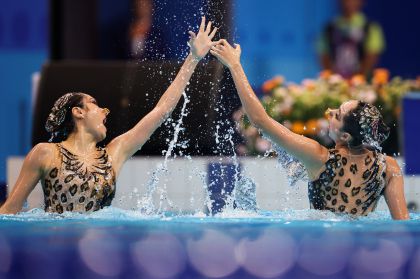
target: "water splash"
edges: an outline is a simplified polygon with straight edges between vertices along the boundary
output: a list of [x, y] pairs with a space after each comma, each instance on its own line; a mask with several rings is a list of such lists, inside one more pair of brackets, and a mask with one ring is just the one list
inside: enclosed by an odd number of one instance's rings
[[[230, 159], [230, 160], [233, 164], [234, 168], [233, 187], [231, 193], [227, 193], [225, 206], [222, 211], [231, 211], [235, 210], [236, 204], [235, 205], [236, 197], [236, 189], [238, 185], [238, 183], [241, 177], [240, 166], [235, 150], [235, 146], [233, 142], [232, 137], [234, 130], [230, 127], [229, 127], [226, 134], [224, 135], [223, 140], [227, 142], [228, 144], [226, 148], [229, 146], [231, 150], [233, 155]], [[223, 123], [226, 125], [227, 120]], [[222, 173], [223, 177], [224, 173]], [[224, 185], [225, 189], [226, 185]]]
[[[26, 212], [19, 213], [15, 215], [0, 215], [0, 221], [4, 221], [45, 222], [55, 222], [63, 220], [98, 220], [121, 221], [154, 220], [161, 222], [169, 221], [170, 222], [191, 222], [206, 223], [219, 222], [225, 220], [232, 223], [239, 222], [247, 222], [252, 221], [253, 223], [264, 222], [271, 222], [276, 223], [286, 221], [294, 222], [303, 221], [330, 221], [339, 224], [345, 220], [352, 227], [358, 224], [380, 223], [389, 221], [395, 224], [388, 211], [376, 211], [365, 217], [355, 218], [345, 214], [342, 215], [333, 213], [329, 211], [323, 211], [310, 209], [300, 210], [266, 211], [260, 210], [252, 212], [250, 211], [236, 210], [232, 212], [225, 211], [210, 217], [206, 216], [201, 212], [179, 216], [169, 212], [165, 212], [161, 214], [156, 214], [148, 215], [136, 210], [125, 210], [111, 206], [88, 214], [72, 212], [64, 212], [63, 214], [53, 213], [46, 213], [42, 208], [36, 208]], [[420, 213], [410, 213], [411, 220], [401, 221], [402, 223], [413, 224], [417, 224], [420, 219]], [[312, 225], [316, 226], [323, 224], [318, 222]], [[383, 230], [383, 226], [377, 229]]]
[[[168, 165], [169, 159], [173, 154], [174, 149], [177, 145], [179, 136], [184, 129], [182, 126], [183, 122], [183, 118], [187, 116], [188, 112], [186, 109], [187, 105], [190, 101], [190, 100], [184, 90], [182, 94], [184, 100], [179, 118], [175, 125], [173, 137], [169, 143], [168, 149], [162, 153], [166, 154], [165, 155], [163, 163], [159, 164], [152, 174], [150, 179], [146, 185], [147, 190], [145, 194], [142, 199], [138, 200], [138, 208], [142, 212], [148, 215], [153, 214], [156, 210], [153, 201], [153, 196], [155, 192], [160, 181], [160, 177], [164, 174], [168, 174]], [[168, 202], [170, 207], [172, 204], [168, 198], [167, 194], [166, 183], [164, 183], [160, 194], [158, 212], [162, 212], [162, 208], [164, 201]]]
[[[215, 181], [210, 182], [207, 189], [208, 194], [211, 195], [211, 190], [220, 191], [220, 195], [216, 195], [216, 197], [223, 197], [225, 205], [221, 210], [225, 215], [237, 211], [257, 211], [256, 192], [256, 185], [250, 178], [246, 177], [244, 172], [241, 169], [241, 165], [236, 152], [234, 139], [235, 131], [235, 127], [230, 119], [225, 117], [229, 114], [229, 108], [226, 107], [223, 95], [221, 91], [227, 90], [223, 87], [219, 90], [220, 98], [216, 103], [214, 110], [220, 119], [215, 124], [215, 131], [214, 136], [216, 144], [216, 149], [214, 153], [220, 156], [219, 162], [220, 166], [220, 173], [216, 174]], [[222, 189], [213, 189], [217, 181], [221, 182], [219, 186]], [[215, 199], [213, 202], [218, 203]]]
[[235, 185], [235, 204], [237, 209], [249, 212], [255, 212], [258, 210], [257, 201], [256, 190], [256, 186], [255, 182], [251, 179], [242, 175], [240, 179]]
[[[200, 209], [196, 209], [195, 214], [208, 214], [211, 210], [211, 203], [210, 194], [207, 185], [207, 172], [200, 171], [197, 166], [194, 166], [192, 170], [192, 174], [200, 178], [201, 183], [203, 190], [204, 188], [205, 196], [204, 201], [204, 205], [203, 207], [206, 212], [204, 212]], [[193, 204], [194, 200], [192, 194], [190, 201], [191, 206], [193, 209]], [[192, 158], [188, 156], [188, 158], [192, 163]]]
[[[265, 135], [262, 136], [268, 140], [272, 143], [272, 148], [277, 154], [278, 162], [285, 171], [287, 176], [289, 185], [294, 187], [299, 180], [309, 181], [306, 169], [302, 163], [286, 151], [281, 147], [273, 142]], [[263, 156], [268, 156], [268, 152]]]

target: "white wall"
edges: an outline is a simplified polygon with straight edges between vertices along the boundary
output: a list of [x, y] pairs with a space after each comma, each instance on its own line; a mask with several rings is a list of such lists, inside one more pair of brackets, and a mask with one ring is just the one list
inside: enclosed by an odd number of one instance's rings
[[[135, 157], [125, 164], [117, 180], [116, 197], [112, 205], [125, 209], [136, 209], [139, 202], [146, 192], [147, 185], [151, 185], [152, 175], [155, 171], [159, 179], [153, 199], [156, 208], [162, 203], [162, 210], [193, 212], [200, 210], [205, 210], [206, 202], [207, 168], [209, 163], [214, 162], [232, 163], [232, 159], [228, 158], [206, 157], [195, 157], [191, 159], [174, 159], [167, 162], [167, 171], [158, 172], [164, 162], [161, 157]], [[240, 158], [239, 162], [245, 175], [253, 180], [257, 186], [256, 195], [259, 208], [265, 210], [305, 209], [309, 207], [307, 195], [307, 184], [301, 180], [295, 187], [288, 186], [286, 175], [275, 159]], [[420, 204], [420, 177], [405, 177], [405, 191], [407, 202], [414, 201]], [[10, 192], [16, 181], [23, 161], [23, 157], [10, 157], [7, 162], [7, 180]], [[29, 208], [43, 207], [43, 196], [40, 184], [38, 184], [28, 199]], [[387, 208], [383, 198], [378, 206], [381, 211]], [[160, 200], [161, 194], [166, 191], [167, 199]]]

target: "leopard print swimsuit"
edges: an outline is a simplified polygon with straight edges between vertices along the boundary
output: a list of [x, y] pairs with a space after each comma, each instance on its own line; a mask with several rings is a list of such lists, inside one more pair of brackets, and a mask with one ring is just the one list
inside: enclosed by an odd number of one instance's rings
[[89, 166], [80, 160], [78, 156], [72, 153], [68, 150], [58, 143], [56, 145], [59, 151], [61, 162], [61, 166], [53, 168], [47, 175], [42, 184], [44, 193], [45, 211], [48, 212], [63, 213], [64, 211], [87, 212], [98, 210], [110, 205], [115, 195], [115, 175], [109, 158], [106, 149], [97, 147], [97, 155], [95, 158], [95, 164]]
[[329, 158], [325, 164], [325, 170], [321, 173], [317, 179], [309, 183], [309, 197], [311, 208], [322, 210], [328, 210], [339, 213], [348, 213], [352, 215], [366, 215], [374, 210], [385, 188], [386, 168], [385, 156], [378, 152], [374, 151], [361, 155], [354, 155], [359, 159], [350, 161], [348, 158], [353, 155], [346, 154], [335, 149], [329, 150]]

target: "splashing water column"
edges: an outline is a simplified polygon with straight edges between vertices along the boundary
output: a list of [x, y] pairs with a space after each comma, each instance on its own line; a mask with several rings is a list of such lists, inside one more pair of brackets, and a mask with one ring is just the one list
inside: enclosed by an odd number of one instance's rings
[[[188, 115], [188, 111], [186, 109], [187, 105], [190, 101], [185, 91], [184, 91], [182, 95], [184, 99], [184, 102], [182, 106], [180, 117], [176, 123], [174, 127], [174, 132], [172, 140], [170, 140], [168, 148], [164, 153], [165, 155], [164, 162], [158, 166], [152, 175], [148, 183], [146, 195], [140, 200], [138, 206], [144, 213], [149, 214], [153, 213], [156, 209], [153, 203], [153, 195], [156, 190], [159, 180], [163, 173], [168, 172], [168, 162], [173, 153], [174, 149], [178, 143], [178, 138], [180, 134], [183, 130], [182, 126], [183, 122], [183, 118]], [[164, 188], [160, 198], [161, 203], [160, 203], [158, 211], [161, 212], [162, 201], [166, 198], [167, 190]]]

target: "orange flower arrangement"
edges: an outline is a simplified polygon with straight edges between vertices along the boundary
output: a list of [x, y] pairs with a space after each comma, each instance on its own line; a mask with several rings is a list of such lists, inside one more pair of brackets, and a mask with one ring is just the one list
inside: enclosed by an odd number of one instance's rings
[[280, 76], [277, 76], [263, 83], [262, 88], [262, 89], [264, 93], [268, 93], [272, 91], [275, 88], [281, 85], [284, 81], [284, 77]]
[[307, 135], [309, 135], [313, 136], [317, 134], [317, 130], [319, 129], [319, 121], [316, 119], [311, 119], [307, 121], [305, 125], [306, 126], [306, 130], [305, 131]]
[[291, 131], [293, 131], [295, 133], [300, 134], [304, 134], [306, 129], [305, 124], [304, 126], [304, 122], [300, 121], [296, 121], [292, 123]]
[[389, 75], [390, 75], [388, 70], [381, 68], [377, 68], [379, 69], [375, 69], [373, 73], [372, 84], [375, 85], [384, 85], [388, 83], [389, 79]]
[[366, 84], [366, 80], [364, 76], [365, 75], [358, 74], [356, 75], [355, 75], [349, 80], [351, 85], [354, 86], [361, 86]]
[[330, 70], [322, 70], [324, 71], [320, 72], [319, 77], [322, 79], [327, 79], [334, 73]]
[[[300, 84], [292, 83], [288, 84], [282, 76], [277, 76], [265, 82], [262, 87], [265, 94], [261, 101], [268, 114], [274, 119], [296, 133], [308, 136], [321, 141], [328, 133], [328, 121], [325, 116], [325, 111], [329, 108], [335, 108], [345, 101], [352, 99], [362, 100], [376, 105], [382, 112], [385, 122], [390, 126], [397, 124], [401, 109], [400, 101], [407, 92], [415, 90], [420, 91], [420, 76], [415, 80], [403, 80], [397, 77], [390, 80], [390, 72], [385, 69], [376, 69], [370, 83], [361, 75], [356, 75], [347, 80], [327, 70], [321, 72], [318, 79], [306, 79]], [[246, 137], [246, 147], [240, 150], [247, 150], [247, 154], [263, 154], [260, 143], [257, 149], [256, 145], [259, 141], [260, 134], [251, 125], [247, 119], [242, 117], [240, 120], [236, 119], [240, 132]]]

